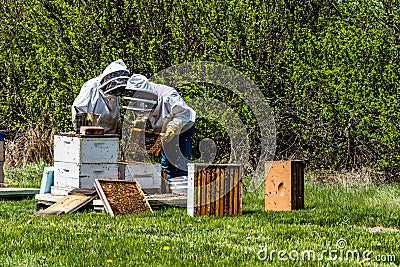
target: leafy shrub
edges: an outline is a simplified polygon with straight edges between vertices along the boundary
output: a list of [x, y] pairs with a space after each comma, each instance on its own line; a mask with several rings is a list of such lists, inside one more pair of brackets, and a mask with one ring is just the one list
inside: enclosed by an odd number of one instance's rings
[[[399, 44], [400, 8], [388, 1], [333, 1], [319, 0], [295, 2], [291, 1], [190, 1], [141, 1], [103, 0], [97, 1], [24, 0], [16, 2], [7, 1], [0, 6], [3, 15], [0, 19], [0, 96], [0, 126], [13, 132], [34, 124], [40, 124], [55, 131], [70, 130], [70, 106], [84, 81], [98, 75], [109, 62], [121, 57], [132, 71], [150, 76], [167, 67], [181, 63], [200, 60], [218, 62], [238, 69], [252, 79], [263, 92], [265, 97], [274, 101], [278, 141], [277, 158], [307, 158], [313, 167], [335, 169], [373, 168], [390, 176], [398, 173], [400, 135], [398, 130], [400, 49]], [[208, 133], [216, 140], [220, 155], [229, 154], [224, 135], [217, 124], [211, 125], [199, 119], [197, 139]], [[235, 97], [226, 98], [226, 91], [215, 88], [210, 94], [234, 107], [245, 123], [248, 130], [254, 129], [254, 120], [245, 105], [237, 105]], [[177, 88], [185, 98], [205, 94], [203, 85]], [[256, 148], [259, 141], [256, 133], [252, 139], [252, 149]]]

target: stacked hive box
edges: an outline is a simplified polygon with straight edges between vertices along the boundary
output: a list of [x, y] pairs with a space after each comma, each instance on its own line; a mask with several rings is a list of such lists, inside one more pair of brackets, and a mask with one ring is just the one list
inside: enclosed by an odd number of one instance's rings
[[162, 185], [161, 178], [162, 180], [161, 173], [161, 164], [157, 163], [145, 162], [130, 162], [122, 163], [122, 161], [119, 165], [120, 177], [123, 180], [137, 180], [142, 190], [149, 194], [161, 193], [161, 183]]
[[113, 135], [109, 136], [105, 135], [101, 136], [78, 136], [60, 134], [54, 136], [54, 185], [51, 189], [51, 194], [65, 195], [74, 188], [94, 188], [94, 180], [98, 178], [105, 178], [118, 179], [118, 154], [119, 138]]
[[303, 161], [297, 160], [295, 161], [275, 161], [266, 163], [265, 190], [265, 210], [280, 211], [288, 211], [304, 208], [304, 174]]
[[241, 177], [242, 173], [242, 169], [241, 165], [233, 164], [212, 164], [212, 165], [196, 163], [197, 164], [189, 164], [188, 169], [188, 190], [187, 211], [190, 216], [211, 215], [215, 215], [219, 216], [226, 215], [237, 215], [242, 213], [242, 199], [241, 192], [242, 182]]

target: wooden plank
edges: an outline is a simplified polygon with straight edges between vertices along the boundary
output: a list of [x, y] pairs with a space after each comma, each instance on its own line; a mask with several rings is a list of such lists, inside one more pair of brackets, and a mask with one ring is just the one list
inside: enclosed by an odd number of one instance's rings
[[229, 214], [229, 210], [230, 192], [230, 170], [229, 168], [225, 168], [224, 185], [225, 194], [224, 209], [224, 215], [225, 215]]
[[215, 199], [215, 215], [219, 216], [220, 214], [220, 179], [220, 175], [221, 173], [220, 168], [217, 168], [215, 175], [216, 177], [214, 178], [215, 182], [215, 194], [216, 192]]
[[166, 170], [165, 169], [161, 169], [162, 184], [161, 187], [162, 187], [161, 190], [162, 193], [166, 193], [166, 194], [170, 193], [170, 191], [167, 177], [166, 172]]
[[205, 185], [203, 190], [205, 193], [205, 200], [206, 212], [205, 214], [209, 216], [211, 215], [211, 209], [210, 192], [210, 171], [211, 170], [207, 169], [205, 171], [205, 180], [206, 178]]
[[210, 205], [211, 213], [212, 215], [216, 215], [216, 208], [215, 210], [216, 202], [216, 183], [215, 181], [216, 175], [215, 171], [210, 171]]
[[44, 210], [37, 211], [34, 215], [36, 216], [53, 215], [57, 215], [67, 213], [71, 213], [76, 211], [83, 207], [97, 197], [97, 194], [96, 196], [74, 195], [68, 195], [48, 208]]
[[93, 196], [96, 195], [97, 197], [97, 193], [96, 189], [80, 188], [75, 188], [69, 192], [68, 191], [68, 195], [76, 194], [80, 194], [89, 196]]
[[39, 201], [51, 203], [53, 202], [54, 203], [59, 201], [65, 197], [65, 196], [60, 195], [46, 194], [36, 194], [35, 197], [35, 201]]
[[220, 206], [220, 215], [224, 215], [225, 195], [225, 183], [224, 179], [225, 177], [225, 173], [224, 169], [220, 169], [220, 200], [219, 198]]
[[239, 197], [237, 197], [239, 192], [238, 191], [238, 182], [239, 184], [238, 173], [237, 168], [233, 168], [233, 186], [234, 184], [233, 192], [233, 196], [235, 196], [234, 200], [233, 198], [233, 204], [232, 202], [233, 208], [233, 214], [238, 214], [238, 211]]
[[150, 212], [152, 211], [151, 207], [142, 191], [138, 182], [134, 180], [124, 181], [120, 180], [102, 179], [95, 179], [95, 185], [96, 189], [100, 197], [104, 204], [105, 210], [112, 216], [123, 214], [126, 214], [142, 212]]
[[237, 214], [234, 211], [236, 195], [234, 190], [236, 185], [235, 182], [235, 168], [233, 167], [234, 168], [230, 168], [230, 176], [229, 180], [230, 184], [229, 201], [229, 205], [228, 210], [229, 210], [228, 214], [231, 215]]
[[205, 170], [201, 170], [199, 176], [200, 174], [200, 181], [201, 199], [201, 210], [200, 215], [205, 215], [206, 213], [206, 191], [203, 189], [205, 189], [206, 177]]
[[34, 195], [39, 193], [40, 191], [40, 189], [32, 188], [9, 188], [3, 187], [1, 188], [0, 189], [0, 198], [4, 198], [21, 197], [25, 197], [34, 196]]
[[236, 170], [237, 174], [236, 175], [237, 183], [236, 187], [238, 192], [237, 191], [238, 198], [236, 206], [237, 206], [237, 213], [235, 214], [242, 214], [241, 205], [242, 201], [242, 192], [241, 187], [242, 189], [241, 171], [241, 167], [238, 167]]
[[81, 126], [80, 129], [80, 134], [83, 135], [104, 135], [104, 128], [99, 126]]

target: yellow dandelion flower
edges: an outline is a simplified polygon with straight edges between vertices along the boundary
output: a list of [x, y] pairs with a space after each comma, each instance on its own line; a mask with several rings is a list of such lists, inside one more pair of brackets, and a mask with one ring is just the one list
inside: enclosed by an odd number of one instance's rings
[[20, 225], [18, 226], [16, 227], [18, 228], [24, 228]]
[[84, 234], [81, 232], [77, 232], [74, 234], [79, 235]]
[[324, 235], [322, 238], [322, 240], [326, 240], [327, 239]]
[[151, 244], [152, 247], [154, 247], [154, 244]]
[[150, 253], [150, 250], [146, 250], [146, 253]]
[[52, 222], [51, 224], [50, 222], [50, 226], [55, 227], [56, 225], [56, 224]]
[[163, 250], [168, 251], [170, 249], [169, 246], [165, 246], [164, 245]]
[[107, 259], [107, 263], [112, 263], [114, 261], [111, 259]]

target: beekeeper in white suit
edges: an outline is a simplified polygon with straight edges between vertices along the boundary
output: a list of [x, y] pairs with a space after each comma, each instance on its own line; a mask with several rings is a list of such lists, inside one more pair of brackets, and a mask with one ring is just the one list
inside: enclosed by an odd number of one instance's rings
[[119, 127], [120, 105], [121, 95], [124, 91], [128, 80], [130, 76], [130, 74], [124, 62], [120, 59], [113, 62], [105, 69], [101, 75], [86, 82], [82, 87], [72, 106], [72, 115], [73, 125], [76, 131], [77, 129], [76, 120], [76, 113], [93, 113], [101, 115], [97, 125], [104, 128], [106, 134], [113, 134], [117, 133]]
[[183, 176], [187, 176], [187, 165], [192, 154], [192, 138], [194, 134], [194, 125], [196, 114], [194, 110], [188, 106], [175, 89], [165, 85], [149, 82], [145, 76], [138, 74], [134, 74], [127, 82], [124, 98], [128, 103], [124, 108], [134, 111], [141, 115], [137, 122], [149, 119], [154, 129], [162, 133], [163, 148], [161, 152], [161, 164], [167, 175], [168, 181], [172, 178]]

